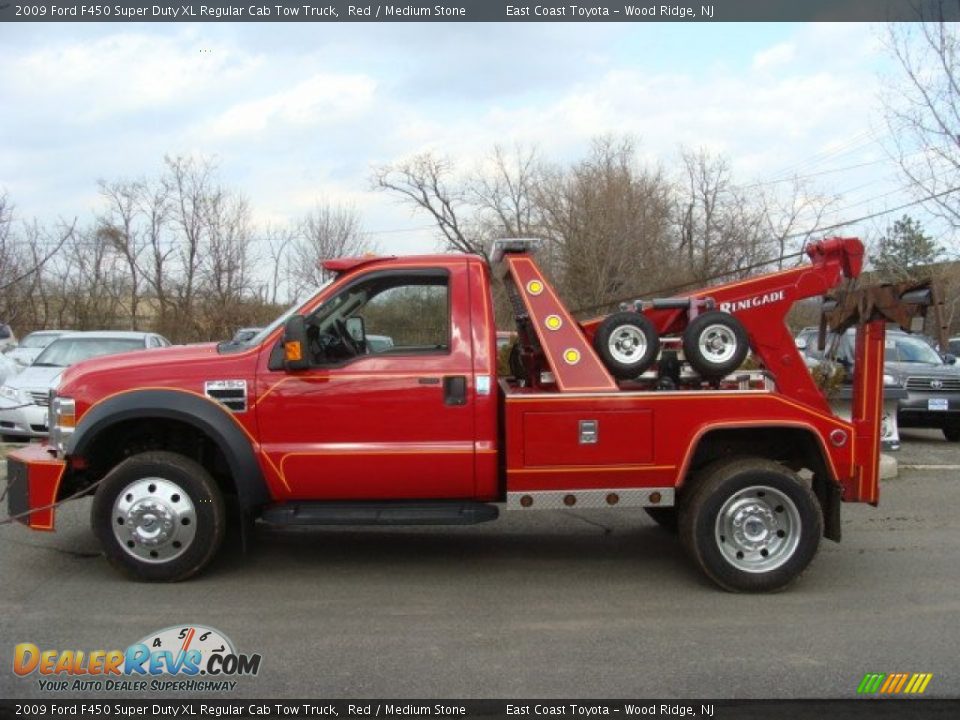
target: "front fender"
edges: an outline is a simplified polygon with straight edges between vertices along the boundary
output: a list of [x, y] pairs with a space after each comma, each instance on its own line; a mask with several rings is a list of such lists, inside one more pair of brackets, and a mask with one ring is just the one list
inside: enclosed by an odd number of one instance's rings
[[270, 498], [264, 478], [253, 448], [253, 441], [229, 411], [217, 402], [192, 392], [172, 389], [143, 389], [129, 391], [112, 396], [92, 406], [81, 418], [65, 449], [67, 455], [84, 456], [95, 440], [112, 427], [125, 421], [158, 418], [175, 420], [188, 424], [209, 437], [221, 450], [228, 464], [237, 492], [241, 509], [248, 510], [269, 503]]

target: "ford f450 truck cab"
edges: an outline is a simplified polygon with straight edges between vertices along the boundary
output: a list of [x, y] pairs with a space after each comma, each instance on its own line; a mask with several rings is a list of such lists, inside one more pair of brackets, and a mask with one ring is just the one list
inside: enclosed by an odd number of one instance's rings
[[[311, 298], [245, 342], [180, 347], [92, 360], [68, 369], [50, 402], [50, 442], [14, 452], [8, 457], [9, 513], [34, 530], [53, 530], [57, 502], [92, 494], [92, 525], [109, 561], [137, 579], [171, 581], [194, 575], [212, 559], [224, 537], [229, 495], [246, 529], [253, 520], [276, 524], [465, 524], [494, 520], [502, 509], [520, 512], [593, 508], [638, 508], [677, 533], [695, 561], [717, 583], [728, 590], [759, 591], [781, 589], [807, 568], [823, 536], [839, 541], [841, 502], [877, 503], [885, 308], [859, 308], [853, 418], [836, 417], [810, 376], [783, 318], [795, 300], [824, 294], [860, 273], [864, 248], [857, 239], [832, 238], [808, 246], [809, 262], [795, 268], [697, 291], [686, 297], [637, 303], [634, 310], [582, 323], [573, 318], [535, 262], [527, 242], [502, 241], [491, 265], [476, 255], [346, 258], [323, 263], [334, 279]], [[511, 376], [499, 378], [491, 274], [501, 273], [514, 310], [517, 337]], [[710, 361], [725, 374], [750, 346], [759, 371], [710, 376]], [[671, 337], [683, 335], [683, 353], [667, 350]], [[376, 351], [367, 334], [392, 338]]]

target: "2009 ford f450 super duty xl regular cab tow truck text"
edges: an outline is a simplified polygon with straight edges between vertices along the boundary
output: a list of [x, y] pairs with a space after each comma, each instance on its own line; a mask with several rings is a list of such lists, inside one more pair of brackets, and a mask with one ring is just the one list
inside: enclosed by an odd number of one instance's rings
[[[233, 494], [246, 533], [253, 519], [275, 524], [464, 524], [493, 520], [502, 508], [519, 511], [642, 507], [663, 526], [674, 527], [697, 564], [724, 589], [756, 591], [781, 589], [808, 566], [823, 536], [839, 541], [841, 502], [877, 503], [885, 322], [923, 312], [923, 299], [852, 289], [837, 301], [831, 327], [857, 325], [853, 415], [849, 421], [834, 415], [799, 354], [783, 319], [794, 301], [825, 294], [860, 273], [864, 253], [860, 240], [833, 238], [808, 245], [809, 264], [672, 298], [638, 301], [609, 316], [585, 322], [574, 320], [536, 264], [528, 241], [499, 241], [491, 265], [478, 256], [363, 257], [326, 261], [334, 279], [313, 297], [248, 340], [94, 359], [68, 369], [50, 402], [50, 444], [16, 451], [8, 457], [9, 513], [36, 530], [52, 530], [58, 500], [93, 493], [92, 525], [110, 561], [140, 580], [180, 580], [204, 568], [222, 543], [227, 512], [224, 497]], [[491, 272], [502, 272], [518, 333], [509, 377], [498, 377]], [[761, 370], [733, 375], [750, 350]]]

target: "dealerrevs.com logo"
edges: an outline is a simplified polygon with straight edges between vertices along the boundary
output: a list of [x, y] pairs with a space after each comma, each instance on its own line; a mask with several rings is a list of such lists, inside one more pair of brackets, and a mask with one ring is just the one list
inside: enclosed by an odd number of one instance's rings
[[36, 678], [40, 691], [230, 691], [236, 688], [238, 676], [256, 676], [260, 669], [261, 655], [237, 653], [232, 642], [216, 629], [200, 625], [171, 626], [151, 634], [122, 650], [72, 650], [42, 649], [32, 642], [15, 645], [13, 667], [15, 675], [25, 678]]

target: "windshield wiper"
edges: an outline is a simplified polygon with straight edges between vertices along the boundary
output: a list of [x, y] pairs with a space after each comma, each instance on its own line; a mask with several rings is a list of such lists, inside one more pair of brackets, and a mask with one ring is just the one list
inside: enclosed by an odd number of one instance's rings
[[65, 367], [65, 366], [57, 364], [51, 363], [36, 363], [36, 362], [32, 364], [35, 367]]

